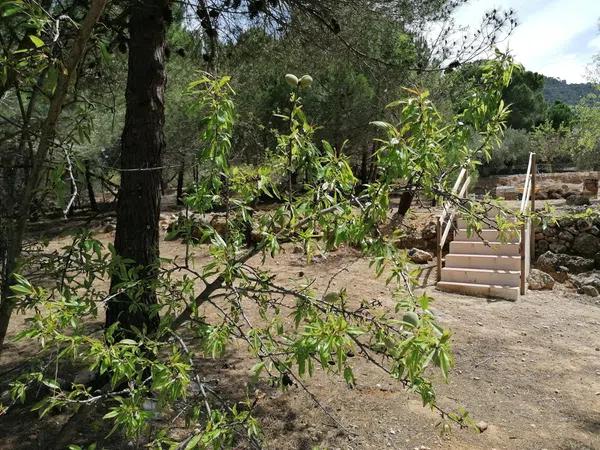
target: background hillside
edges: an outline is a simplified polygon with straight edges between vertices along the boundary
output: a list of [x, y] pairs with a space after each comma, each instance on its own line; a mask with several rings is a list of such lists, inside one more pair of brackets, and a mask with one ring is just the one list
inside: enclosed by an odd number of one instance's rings
[[567, 83], [566, 81], [551, 77], [544, 76], [544, 85], [543, 94], [547, 103], [552, 104], [557, 100], [567, 104], [574, 105], [578, 103], [580, 99], [593, 92], [595, 87], [590, 83]]

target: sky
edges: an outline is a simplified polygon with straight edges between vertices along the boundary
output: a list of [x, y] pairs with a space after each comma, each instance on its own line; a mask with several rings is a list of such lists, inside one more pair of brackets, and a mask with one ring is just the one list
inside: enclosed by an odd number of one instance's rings
[[565, 80], [571, 83], [586, 82], [586, 67], [592, 60], [593, 55], [600, 54], [600, 0], [472, 0], [466, 5], [462, 6], [456, 13], [455, 17], [457, 24], [472, 26], [479, 24], [485, 12], [495, 8], [502, 10], [515, 9], [519, 25], [507, 41], [500, 46], [508, 46], [515, 59], [527, 69]]

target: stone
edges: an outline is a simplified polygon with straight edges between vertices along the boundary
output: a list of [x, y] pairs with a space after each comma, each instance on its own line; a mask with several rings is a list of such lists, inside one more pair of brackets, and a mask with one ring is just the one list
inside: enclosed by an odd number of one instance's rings
[[584, 273], [571, 277], [571, 280], [576, 287], [582, 290], [586, 286], [591, 286], [597, 289], [595, 290], [600, 290], [600, 271], [589, 271], [591, 272]]
[[76, 374], [74, 378], [73, 383], [78, 384], [89, 385], [96, 377], [96, 372], [92, 371], [88, 369], [83, 369]]
[[529, 289], [534, 290], [552, 290], [556, 281], [549, 274], [537, 269], [531, 269], [530, 273], [527, 280]]
[[598, 179], [596, 178], [587, 178], [583, 180], [583, 191], [587, 194], [593, 197], [597, 197], [598, 193]]
[[580, 195], [578, 192], [574, 191], [568, 191], [563, 193], [563, 198], [567, 200], [572, 197], [578, 196]]
[[579, 194], [576, 194], [572, 195], [568, 196], [570, 197], [566, 197], [566, 201], [567, 205], [574, 206], [579, 206], [590, 205], [590, 198], [587, 196]]
[[551, 243], [550, 243], [549, 247], [552, 252], [557, 253], [559, 254], [564, 253], [568, 250], [567, 246], [562, 242], [560, 241], [556, 241]]
[[426, 241], [431, 240], [435, 240], [436, 238], [436, 225], [435, 221], [429, 223], [425, 226], [421, 232], [421, 235], [422, 239]]
[[433, 259], [433, 255], [426, 251], [415, 248], [411, 248], [407, 253], [411, 261], [417, 264], [424, 264]]
[[572, 226], [575, 222], [575, 220], [571, 217], [570, 217], [566, 216], [568, 217], [563, 217], [558, 220], [558, 223], [559, 227], [564, 229], [569, 227]]
[[573, 241], [572, 249], [574, 254], [583, 256], [588, 257], [593, 257], [600, 249], [600, 238], [589, 233], [580, 233]]
[[595, 225], [594, 225], [590, 227], [589, 232], [591, 234], [595, 236], [596, 236], [600, 235], [600, 228], [599, 228]]
[[226, 219], [226, 217], [224, 216], [215, 215], [210, 221], [210, 224], [217, 233], [222, 237], [226, 237], [228, 233], [228, 225]]
[[548, 193], [548, 199], [559, 199], [563, 198], [562, 193], [556, 191], [552, 191]]
[[544, 240], [538, 240], [540, 241], [536, 241], [536, 252], [537, 254], [541, 254], [549, 250], [549, 245], [548, 241]]
[[582, 294], [592, 297], [597, 297], [600, 295], [596, 287], [595, 287], [591, 285], [586, 285], [581, 288], [582, 290]]
[[598, 269], [600, 269], [600, 252], [598, 252], [594, 257], [595, 268]]
[[536, 263], [536, 267], [540, 270], [549, 274], [557, 281], [562, 282], [566, 281], [567, 275], [564, 269], [573, 274], [578, 274], [590, 271], [594, 266], [594, 260], [581, 257], [564, 254], [558, 254], [548, 251], [539, 256]]
[[587, 231], [591, 228], [592, 224], [586, 220], [584, 219], [579, 219], [576, 224], [579, 231]]
[[488, 424], [484, 421], [479, 421], [476, 425], [477, 429], [481, 432], [483, 432], [488, 429]]
[[567, 241], [572, 241], [574, 237], [574, 235], [567, 231], [563, 231], [559, 233], [558, 237], [560, 240]]

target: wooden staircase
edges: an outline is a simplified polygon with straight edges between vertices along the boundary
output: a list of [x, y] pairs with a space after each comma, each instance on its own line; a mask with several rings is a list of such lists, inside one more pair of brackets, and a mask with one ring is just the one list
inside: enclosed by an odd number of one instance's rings
[[[456, 218], [450, 205], [446, 205], [437, 225], [438, 237], [437, 255], [438, 265], [438, 290], [480, 297], [491, 297], [512, 300], [517, 300], [519, 296], [526, 293], [526, 280], [529, 270], [532, 245], [531, 221], [527, 220], [520, 227], [520, 231], [507, 238], [501, 239], [498, 231], [494, 228], [496, 211], [489, 214], [487, 222], [490, 228], [468, 234], [466, 222], [460, 217]], [[530, 207], [535, 208], [534, 200], [530, 203], [531, 192], [535, 192], [535, 155], [531, 153], [520, 211], [524, 215]], [[469, 177], [462, 181], [465, 173], [461, 172], [453, 190], [459, 197], [463, 197], [470, 181]], [[446, 239], [450, 236], [451, 229], [454, 229], [454, 238], [449, 245], [449, 253], [443, 258], [443, 250]]]
[[520, 236], [516, 236], [512, 239], [502, 241], [496, 229], [484, 229], [478, 234], [467, 235], [466, 224], [458, 218], [454, 239], [450, 244], [449, 252], [445, 258], [445, 266], [441, 268], [440, 281], [436, 284], [439, 290], [482, 297], [495, 297], [513, 300], [517, 300], [520, 294], [521, 274]]

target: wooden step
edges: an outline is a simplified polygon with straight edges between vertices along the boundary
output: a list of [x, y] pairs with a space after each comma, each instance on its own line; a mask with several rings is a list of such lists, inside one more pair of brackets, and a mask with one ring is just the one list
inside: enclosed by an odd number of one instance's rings
[[505, 243], [494, 241], [486, 243], [479, 241], [480, 242], [466, 241], [459, 241], [455, 240], [450, 243], [450, 254], [467, 254], [490, 255], [494, 255], [519, 256], [519, 243]]
[[501, 285], [505, 286], [518, 287], [520, 282], [520, 271], [472, 268], [462, 268], [444, 267], [442, 270], [441, 281], [457, 282], [461, 283], [495, 285]]
[[[468, 235], [467, 229], [463, 228], [464, 229], [458, 229], [455, 233], [454, 239], [460, 241], [480, 241], [483, 239], [487, 241], [503, 242], [498, 231], [494, 229], [483, 229], [478, 233], [473, 231]], [[505, 233], [506, 242], [518, 243], [520, 238], [518, 233]]]
[[465, 283], [445, 281], [441, 281], [437, 283], [437, 289], [443, 291], [466, 295], [496, 298], [500, 298], [514, 301], [518, 300], [520, 291], [519, 287], [473, 283]]
[[462, 254], [449, 254], [445, 256], [446, 267], [455, 268], [475, 268], [486, 269], [509, 270], [515, 270], [520, 271], [520, 256], [494, 255]]

